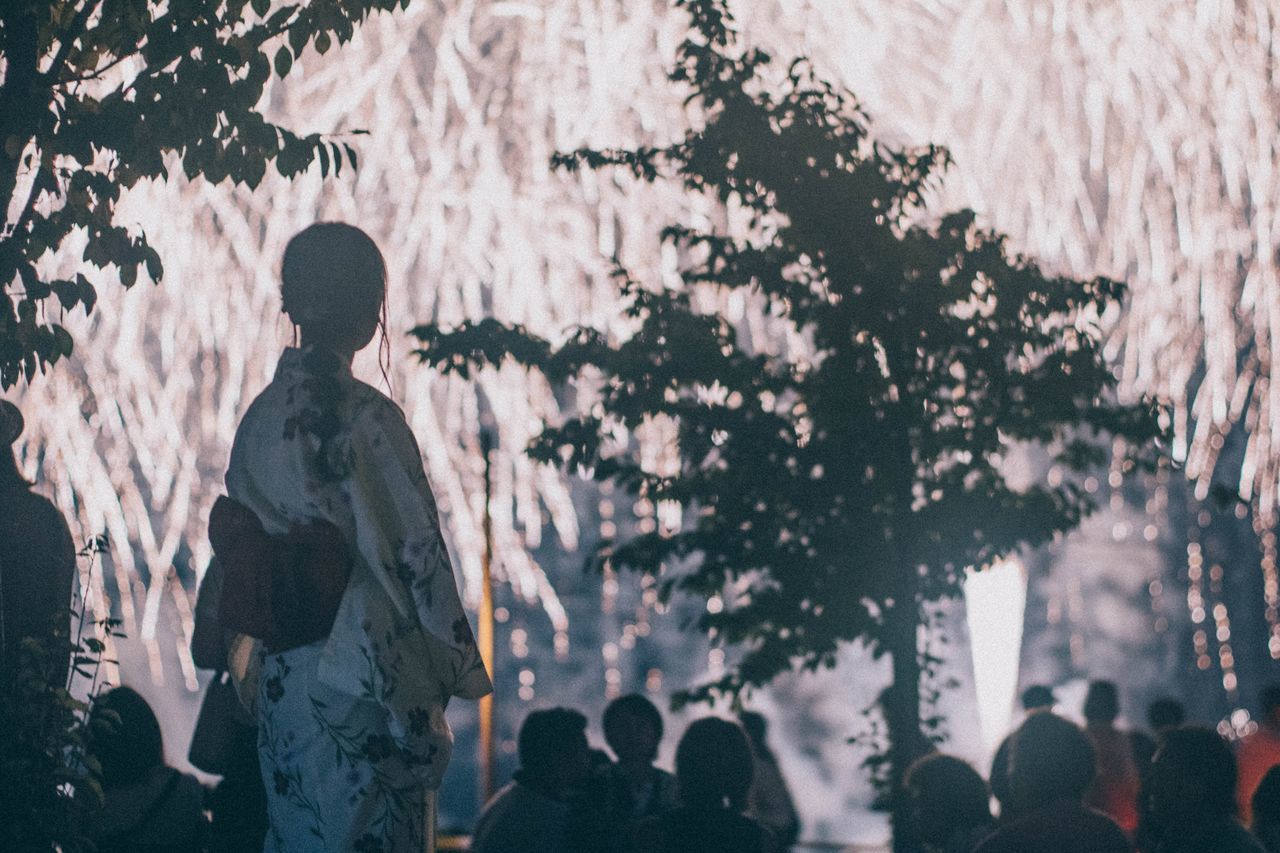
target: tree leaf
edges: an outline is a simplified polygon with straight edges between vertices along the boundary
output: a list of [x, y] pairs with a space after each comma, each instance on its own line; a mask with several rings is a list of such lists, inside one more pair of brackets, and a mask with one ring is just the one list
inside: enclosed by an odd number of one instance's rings
[[288, 42], [290, 47], [295, 55], [300, 55], [306, 46], [310, 33], [304, 26], [292, 26], [288, 32]]
[[56, 341], [57, 351], [63, 356], [70, 356], [74, 348], [74, 342], [72, 336], [63, 326], [55, 324], [52, 327]]
[[97, 297], [96, 289], [90, 281], [82, 274], [78, 274], [76, 280], [80, 290], [79, 297], [81, 303], [83, 304], [86, 315], [90, 314], [96, 305]]
[[289, 73], [293, 63], [293, 56], [287, 47], [281, 46], [275, 55], [273, 64], [276, 73], [278, 77], [283, 78]]
[[158, 252], [152, 247], [148, 245], [145, 249], [145, 264], [148, 275], [154, 283], [158, 283], [162, 280], [164, 273], [163, 264]]

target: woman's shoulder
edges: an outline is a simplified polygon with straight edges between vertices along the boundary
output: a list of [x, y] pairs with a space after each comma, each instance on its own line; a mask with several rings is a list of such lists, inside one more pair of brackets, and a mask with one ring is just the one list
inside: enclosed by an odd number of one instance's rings
[[281, 424], [288, 414], [287, 401], [291, 392], [277, 379], [260, 391], [252, 400], [237, 424], [232, 446], [232, 456], [242, 449], [250, 437], [260, 437], [266, 429], [276, 438], [281, 431]]
[[421, 456], [418, 444], [402, 408], [379, 390], [358, 380], [350, 397], [350, 407], [347, 420], [353, 441], [379, 449], [385, 446], [394, 451], [397, 456]]
[[352, 421], [366, 420], [376, 423], [408, 424], [403, 409], [393, 400], [374, 386], [354, 378], [351, 383], [350, 400]]

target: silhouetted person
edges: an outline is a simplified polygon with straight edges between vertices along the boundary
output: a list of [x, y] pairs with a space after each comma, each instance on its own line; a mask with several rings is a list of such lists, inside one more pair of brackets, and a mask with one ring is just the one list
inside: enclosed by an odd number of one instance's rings
[[1141, 783], [1129, 736], [1114, 726], [1120, 710], [1118, 691], [1114, 682], [1099, 680], [1091, 683], [1084, 704], [1085, 729], [1094, 749], [1096, 768], [1095, 778], [1085, 798], [1086, 804], [1109, 816], [1130, 836], [1136, 833], [1138, 821], [1138, 801]]
[[[236, 430], [225, 478], [227, 498], [210, 508], [210, 541], [225, 570], [219, 623], [253, 639], [262, 652], [256, 677], [238, 663], [233, 672], [248, 689], [258, 688], [259, 759], [268, 800], [268, 851], [428, 849], [434, 845], [435, 801], [454, 747], [443, 709], [450, 698], [478, 699], [492, 690], [461, 599], [418, 443], [399, 405], [352, 374], [353, 358], [380, 334], [386, 354], [387, 265], [375, 242], [360, 228], [341, 222], [313, 223], [288, 241], [281, 264], [281, 307], [295, 327], [300, 346], [283, 350], [270, 381], [247, 408]], [[322, 539], [328, 524], [342, 546], [323, 552], [303, 572], [275, 571], [294, 564], [286, 557], [263, 573], [243, 572], [242, 554], [310, 538], [307, 528]]]
[[912, 800], [913, 814], [918, 836], [936, 853], [971, 853], [980, 841], [992, 833], [995, 824], [989, 808], [990, 797], [986, 783], [970, 765], [956, 757], [935, 753], [916, 761], [907, 772], [903, 782]]
[[101, 763], [104, 804], [91, 830], [98, 853], [185, 853], [202, 849], [206, 830], [203, 809], [203, 789], [197, 779], [164, 764], [162, 733], [157, 718], [145, 699], [131, 688], [121, 686], [98, 697], [92, 707], [90, 752]]
[[[990, 777], [990, 787], [993, 795], [1000, 804], [1002, 817], [1009, 815], [1009, 759], [1014, 733], [1005, 737], [999, 745], [992, 762]], [[1032, 685], [1025, 689], [1021, 696], [1021, 704], [1026, 714], [1042, 710], [1051, 710], [1056, 701], [1051, 688], [1044, 685]]]
[[606, 741], [616, 760], [607, 770], [611, 819], [618, 824], [624, 837], [629, 837], [631, 824], [635, 821], [673, 809], [678, 805], [675, 775], [654, 766], [664, 729], [663, 720], [657, 707], [641, 694], [630, 694], [615, 699], [606, 707], [602, 721]]
[[1215, 731], [1202, 727], [1182, 727], [1168, 732], [1154, 759], [1150, 783], [1151, 808], [1160, 832], [1154, 848], [1155, 853], [1261, 853], [1263, 849], [1234, 817], [1235, 809], [1236, 762], [1227, 744]]
[[[64, 516], [50, 501], [32, 490], [32, 484], [21, 475], [12, 446], [24, 430], [24, 421], [17, 406], [0, 399], [0, 676], [9, 671], [24, 637], [50, 640], [57, 634], [65, 640], [69, 637], [72, 590], [75, 573], [75, 549]], [[69, 665], [69, 656], [65, 645], [48, 647], [57, 655], [51, 661], [50, 679], [59, 686], [65, 682]]]
[[677, 747], [676, 768], [681, 806], [667, 814], [645, 820], [638, 826], [635, 847], [641, 853], [767, 853], [775, 848], [769, 831], [741, 813], [746, 807], [753, 776], [753, 757], [747, 737], [739, 725], [719, 718], [708, 717], [693, 722], [686, 730]]
[[1128, 853], [1130, 846], [1122, 830], [1108, 817], [1085, 806], [1083, 799], [1093, 780], [1095, 769], [1093, 749], [1086, 734], [1073, 723], [1046, 710], [1031, 714], [1015, 734], [1011, 750], [1010, 801], [1014, 815], [976, 848], [975, 853]]
[[1252, 800], [1252, 818], [1251, 831], [1269, 853], [1280, 853], [1280, 765], [1269, 770], [1255, 791]]
[[1261, 714], [1257, 731], [1241, 739], [1236, 750], [1239, 772], [1236, 798], [1241, 817], [1247, 824], [1251, 819], [1251, 801], [1253, 794], [1261, 780], [1272, 767], [1280, 763], [1280, 684], [1271, 684], [1264, 688], [1261, 695]]
[[753, 768], [753, 781], [749, 794], [746, 814], [770, 831], [780, 849], [787, 850], [797, 841], [800, 831], [800, 821], [790, 792], [774, 754], [767, 743], [768, 722], [762, 715], [752, 711], [744, 711], [739, 716], [739, 720], [751, 743], [754, 757]]
[[1181, 726], [1185, 721], [1185, 707], [1177, 700], [1167, 697], [1161, 697], [1150, 703], [1147, 710], [1147, 721], [1151, 734], [1138, 731], [1130, 731], [1130, 740], [1135, 763], [1139, 771], [1139, 777], [1144, 776], [1153, 758], [1164, 732]]
[[1135, 838], [1136, 846], [1139, 850], [1151, 850], [1160, 833], [1150, 805], [1150, 777], [1155, 753], [1163, 742], [1166, 733], [1181, 726], [1185, 720], [1185, 707], [1173, 698], [1163, 697], [1151, 702], [1147, 710], [1147, 721], [1152, 733], [1130, 732], [1130, 743], [1142, 786], [1138, 806], [1139, 817], [1138, 828]]
[[579, 712], [562, 707], [531, 712], [525, 719], [518, 734], [517, 749], [520, 765], [513, 782], [504, 787], [484, 807], [477, 821], [470, 850], [474, 853], [523, 853], [528, 850], [558, 853], [572, 849], [570, 824], [573, 799], [590, 772], [591, 757], [585, 733], [587, 719]]
[[1147, 721], [1152, 731], [1158, 736], [1169, 730], [1180, 727], [1185, 723], [1186, 715], [1186, 709], [1180, 701], [1169, 697], [1162, 697], [1155, 700], [1148, 706], [1147, 715]]

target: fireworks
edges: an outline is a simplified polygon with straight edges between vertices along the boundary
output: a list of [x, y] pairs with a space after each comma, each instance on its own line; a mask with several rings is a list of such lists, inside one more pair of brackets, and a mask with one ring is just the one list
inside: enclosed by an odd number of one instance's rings
[[[78, 342], [77, 357], [18, 396], [28, 418], [24, 459], [76, 513], [80, 534], [111, 533], [113, 575], [127, 632], [146, 641], [157, 678], [174, 652], [159, 645], [164, 621], [182, 638], [190, 629], [190, 589], [177, 581], [174, 565], [200, 572], [209, 558], [204, 529], [239, 416], [269, 376], [290, 330], [278, 311], [277, 268], [285, 240], [317, 217], [363, 225], [384, 248], [391, 276], [392, 385], [420, 441], [473, 599], [479, 577], [481, 481], [476, 442], [480, 422], [491, 422], [500, 436], [495, 495], [498, 576], [543, 607], [562, 636], [568, 619], [547, 577], [527, 554], [549, 528], [570, 548], [578, 538], [569, 485], [516, 453], [557, 405], [549, 387], [516, 371], [478, 377], [476, 385], [435, 377], [410, 364], [404, 332], [416, 322], [493, 315], [554, 337], [576, 322], [620, 330], [608, 258], [617, 253], [644, 281], [673, 276], [677, 258], [657, 244], [658, 229], [673, 218], [705, 220], [710, 206], [671, 187], [643, 187], [617, 176], [555, 174], [547, 164], [555, 149], [666, 141], [688, 118], [663, 73], [683, 32], [683, 15], [660, 2], [531, 0], [527, 2], [412, 4], [406, 13], [373, 18], [346, 49], [304, 56], [286, 84], [270, 92], [271, 111], [298, 129], [340, 133], [359, 129], [360, 170], [323, 183], [314, 172], [291, 184], [269, 178], [256, 193], [175, 181], [131, 193], [122, 216], [144, 226], [164, 258], [168, 276], [160, 288], [99, 282], [103, 300], [91, 323], [69, 318]], [[736, 5], [745, 36], [784, 57], [804, 52], [860, 95], [887, 137], [949, 145], [957, 162], [938, 201], [973, 208], [1050, 268], [1074, 275], [1107, 274], [1129, 280], [1133, 294], [1125, 315], [1107, 318], [1126, 393], [1156, 392], [1175, 403], [1177, 447], [1190, 475], [1206, 490], [1227, 430], [1249, 430], [1238, 489], [1265, 514], [1275, 509], [1280, 466], [1280, 389], [1271, 389], [1271, 365], [1280, 343], [1280, 297], [1275, 252], [1280, 221], [1279, 89], [1274, 77], [1277, 24], [1267, 0], [978, 0], [779, 0]], [[179, 650], [176, 665], [192, 684], [190, 660]], [[100, 613], [108, 604], [101, 581], [92, 592]], [[371, 381], [377, 371], [366, 360], [356, 371]]]

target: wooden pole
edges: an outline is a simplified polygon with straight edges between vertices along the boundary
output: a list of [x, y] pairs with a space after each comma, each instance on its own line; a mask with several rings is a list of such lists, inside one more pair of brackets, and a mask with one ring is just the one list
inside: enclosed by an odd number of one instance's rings
[[[482, 430], [480, 436], [481, 449], [484, 461], [484, 500], [483, 527], [484, 549], [482, 559], [482, 595], [478, 618], [478, 638], [479, 651], [492, 679], [496, 680], [495, 658], [493, 593], [491, 571], [493, 551], [492, 516], [491, 512], [492, 484], [491, 457], [493, 439], [489, 430]], [[479, 700], [479, 754], [480, 782], [479, 790], [482, 807], [495, 793], [494, 692]]]

